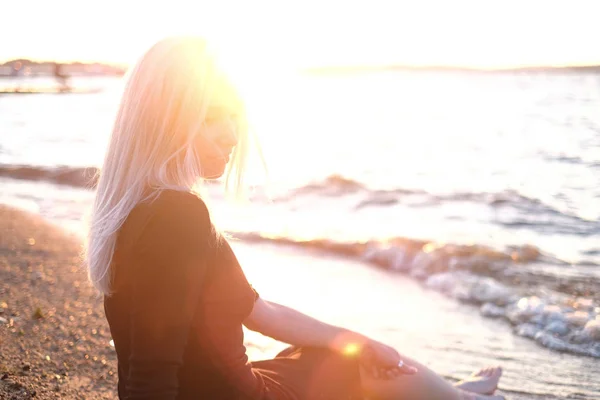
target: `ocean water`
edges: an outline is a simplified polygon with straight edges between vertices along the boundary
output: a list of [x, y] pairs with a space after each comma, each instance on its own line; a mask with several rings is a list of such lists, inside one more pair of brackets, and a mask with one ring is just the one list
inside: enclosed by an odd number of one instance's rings
[[[457, 310], [473, 310], [484, 326], [505, 326], [503, 333], [532, 344], [528, 358], [542, 361], [547, 353], [572, 357], [567, 372], [574, 377], [580, 365], [599, 367], [600, 344], [600, 75], [589, 73], [449, 73], [388, 71], [357, 74], [276, 76], [243, 83], [253, 126], [260, 140], [269, 170], [268, 193], [258, 167], [252, 169], [250, 203], [239, 205], [225, 201], [220, 183], [207, 186], [214, 217], [219, 225], [247, 243], [294, 246], [299, 251], [317, 256], [330, 254], [363, 263], [391, 279], [401, 275], [457, 305]], [[72, 231], [83, 232], [82, 217], [94, 197], [88, 177], [101, 164], [122, 82], [114, 78], [74, 79], [75, 86], [91, 90], [89, 94], [0, 95], [0, 201], [39, 213]], [[600, 383], [586, 374], [560, 390], [566, 398], [592, 398]], [[42, 86], [53, 82], [33, 79], [26, 84]], [[458, 346], [463, 353], [473, 351], [466, 342]], [[16, 81], [2, 80], [0, 86], [16, 85]]]

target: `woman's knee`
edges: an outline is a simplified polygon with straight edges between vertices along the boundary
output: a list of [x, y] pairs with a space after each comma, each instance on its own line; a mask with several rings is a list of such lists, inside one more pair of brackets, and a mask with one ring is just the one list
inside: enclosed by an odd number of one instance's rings
[[413, 400], [419, 399], [436, 400], [453, 400], [458, 399], [456, 391], [445, 382], [440, 382], [440, 378], [436, 376], [433, 372], [425, 368], [421, 369], [414, 375], [401, 375], [392, 379], [375, 379], [365, 370], [361, 367], [360, 373], [361, 377], [361, 385], [366, 396], [371, 400]]

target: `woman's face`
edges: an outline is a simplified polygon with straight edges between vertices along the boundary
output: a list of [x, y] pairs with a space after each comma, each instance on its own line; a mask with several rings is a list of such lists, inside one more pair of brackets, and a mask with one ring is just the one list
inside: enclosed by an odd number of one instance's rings
[[203, 178], [208, 179], [216, 179], [223, 175], [227, 164], [230, 160], [231, 154], [238, 141], [237, 134], [237, 118], [229, 109], [223, 106], [216, 105], [209, 107], [203, 126], [201, 134], [197, 136], [196, 143], [196, 148], [199, 155], [203, 173]]

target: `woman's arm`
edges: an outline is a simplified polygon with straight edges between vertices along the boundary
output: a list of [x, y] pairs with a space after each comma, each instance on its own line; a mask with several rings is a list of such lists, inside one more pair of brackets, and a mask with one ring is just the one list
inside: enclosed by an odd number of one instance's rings
[[250, 315], [243, 323], [249, 329], [270, 337], [282, 342], [299, 346], [325, 347], [343, 353], [349, 353], [357, 352], [371, 340], [365, 336], [358, 333], [322, 322], [291, 308], [258, 298]]
[[407, 363], [400, 367], [401, 355], [393, 348], [356, 332], [325, 323], [285, 306], [258, 298], [250, 315], [243, 323], [247, 328], [273, 338], [282, 342], [298, 346], [324, 347], [343, 354], [359, 356], [364, 367], [371, 372], [375, 378], [396, 376], [400, 374], [413, 374], [418, 371]]

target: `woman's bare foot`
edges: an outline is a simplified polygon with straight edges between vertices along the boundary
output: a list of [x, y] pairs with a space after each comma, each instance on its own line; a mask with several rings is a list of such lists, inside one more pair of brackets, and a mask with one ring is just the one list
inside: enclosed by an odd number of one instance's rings
[[473, 393], [461, 391], [461, 400], [504, 400], [506, 399], [502, 396], [496, 395], [484, 395]]
[[502, 374], [502, 370], [501, 367], [486, 367], [474, 373], [468, 378], [457, 383], [454, 386], [465, 391], [477, 394], [488, 395], [492, 395], [497, 388], [499, 380]]

